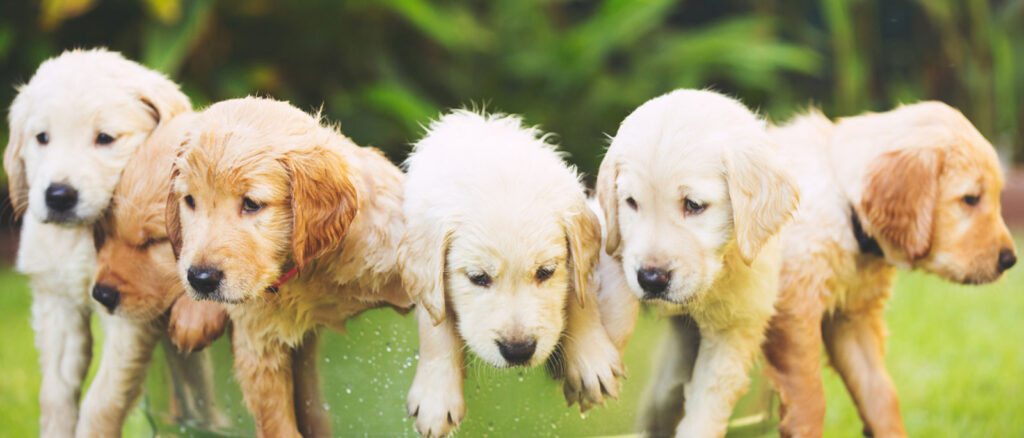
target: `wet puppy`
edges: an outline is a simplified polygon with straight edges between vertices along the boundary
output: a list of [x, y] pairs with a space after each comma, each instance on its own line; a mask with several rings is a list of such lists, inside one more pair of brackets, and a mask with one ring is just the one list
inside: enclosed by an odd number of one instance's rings
[[91, 350], [89, 289], [95, 269], [95, 250], [92, 240], [92, 226], [109, 204], [115, 186], [133, 150], [164, 120], [189, 109], [189, 101], [169, 79], [111, 52], [101, 49], [68, 51], [43, 63], [28, 83], [20, 87], [9, 113], [10, 138], [2, 161], [8, 177], [9, 191], [16, 216], [24, 215], [16, 269], [30, 276], [33, 293], [32, 315], [42, 371], [40, 395], [40, 435], [50, 437], [68, 437], [74, 435], [80, 389], [90, 361]]
[[[148, 365], [157, 342], [166, 338], [169, 308], [174, 304], [176, 319], [181, 320], [173, 329], [187, 350], [208, 345], [223, 331], [227, 317], [218, 303], [196, 302], [186, 296], [177, 275], [174, 257], [168, 241], [164, 217], [172, 163], [192, 115], [184, 114], [163, 122], [134, 153], [115, 189], [110, 213], [96, 226], [97, 272], [92, 296], [108, 311], [102, 314], [106, 333], [98, 371], [83, 401], [76, 433], [78, 437], [102, 437], [119, 436], [126, 416], [141, 392]], [[212, 376], [209, 361], [203, 354], [181, 355], [171, 346], [166, 352], [171, 368], [178, 368], [173, 375], [186, 377], [183, 381], [176, 379], [173, 386], [185, 396], [178, 396], [182, 407], [182, 420], [209, 423], [213, 420], [214, 405]]]
[[316, 369], [316, 332], [323, 326], [343, 331], [346, 320], [364, 311], [386, 305], [407, 308], [411, 305], [397, 271], [397, 247], [404, 228], [401, 211], [403, 175], [377, 149], [359, 147], [319, 120], [283, 102], [257, 98], [244, 98], [217, 103], [200, 114], [190, 129], [179, 158], [174, 163], [171, 189], [167, 204], [169, 238], [178, 253], [178, 274], [192, 298], [224, 302], [233, 323], [232, 339], [236, 373], [247, 404], [255, 418], [259, 437], [274, 437], [330, 435], [329, 422], [322, 411]]
[[842, 377], [859, 410], [866, 436], [905, 436], [895, 390], [884, 365], [886, 327], [882, 316], [897, 268], [922, 269], [959, 284], [979, 284], [994, 281], [1017, 262], [1014, 243], [1001, 217], [1000, 192], [1005, 182], [994, 149], [960, 112], [937, 101], [903, 106], [889, 112], [846, 118], [834, 124], [815, 110], [771, 131], [791, 166], [805, 195], [797, 219], [782, 232], [784, 255], [777, 315], [773, 318], [764, 347], [770, 373], [780, 392], [784, 415], [779, 426], [782, 436], [821, 437], [825, 406], [820, 367], [820, 349], [823, 342], [832, 364]]
[[[606, 251], [619, 263], [627, 287], [620, 291], [656, 304], [664, 314], [673, 315], [671, 343], [660, 350], [672, 353], [662, 358], [661, 371], [651, 390], [642, 428], [653, 436], [707, 437], [724, 436], [734, 403], [747, 389], [749, 374], [773, 308], [780, 261], [776, 233], [796, 209], [799, 196], [795, 185], [773, 158], [775, 148], [765, 132], [765, 124], [739, 102], [710, 91], [679, 90], [646, 102], [624, 120], [599, 169], [597, 192], [607, 225]], [[635, 312], [635, 306], [603, 306], [603, 312]], [[610, 330], [632, 330], [632, 324], [609, 325]], [[604, 316], [606, 321], [629, 321], [630, 316]], [[612, 338], [622, 339], [629, 334], [613, 333]], [[602, 295], [616, 292], [607, 288]]]
[[582, 409], [603, 401], [604, 394], [616, 397], [622, 369], [621, 357], [602, 327], [595, 297], [597, 286], [593, 273], [600, 247], [599, 221], [589, 209], [578, 177], [539, 130], [524, 127], [518, 117], [456, 110], [430, 125], [427, 135], [416, 144], [408, 163], [404, 210], [408, 227], [401, 249], [402, 276], [417, 304], [421, 356], [407, 403], [409, 414], [417, 416], [416, 427], [425, 436], [447, 436], [460, 422], [466, 413], [462, 390], [464, 345], [488, 364], [499, 368], [542, 364], [560, 344], [565, 366], [565, 393], [570, 403], [579, 401]]

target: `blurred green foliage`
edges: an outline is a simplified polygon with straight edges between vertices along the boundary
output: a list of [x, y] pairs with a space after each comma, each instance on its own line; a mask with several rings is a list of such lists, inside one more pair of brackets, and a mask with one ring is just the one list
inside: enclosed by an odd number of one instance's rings
[[[71, 47], [106, 46], [163, 71], [178, 80], [199, 107], [218, 100], [253, 94], [284, 98], [306, 110], [319, 109], [359, 143], [380, 147], [399, 162], [428, 122], [446, 108], [475, 105], [524, 115], [527, 121], [557, 134], [579, 168], [593, 174], [609, 135], [625, 115], [645, 100], [678, 87], [709, 87], [735, 95], [778, 121], [810, 105], [821, 105], [829, 116], [842, 116], [922, 99], [940, 99], [961, 109], [1006, 156], [1024, 157], [1024, 0], [836, 0], [675, 2], [668, 0], [481, 0], [459, 1], [395, 0], [139, 0], [37, 0], [5, 3], [0, 8], [0, 83], [15, 85], [28, 79], [41, 61]], [[16, 91], [10, 86], [0, 93], [0, 105], [8, 106]]]

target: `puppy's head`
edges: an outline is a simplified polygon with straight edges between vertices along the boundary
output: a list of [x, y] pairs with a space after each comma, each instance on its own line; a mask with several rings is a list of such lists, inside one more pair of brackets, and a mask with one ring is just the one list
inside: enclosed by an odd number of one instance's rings
[[187, 110], [191, 104], [175, 84], [162, 75], [125, 59], [119, 54], [99, 49], [86, 51], [74, 50], [44, 62], [29, 82], [20, 87], [9, 114], [10, 138], [4, 157], [4, 168], [8, 175], [11, 200], [17, 215], [28, 211], [42, 221], [60, 224], [91, 223], [107, 208], [114, 188], [131, 153], [162, 120]]
[[687, 304], [713, 285], [723, 271], [729, 251], [736, 251], [744, 263], [751, 264], [763, 246], [791, 216], [798, 202], [797, 187], [773, 160], [771, 143], [765, 132], [764, 123], [739, 102], [709, 91], [680, 90], [646, 102], [624, 120], [603, 161], [598, 176], [598, 195], [607, 223], [607, 252], [620, 258], [628, 284], [640, 298]]
[[340, 247], [343, 235], [356, 214], [358, 204], [357, 191], [350, 178], [353, 171], [338, 151], [347, 140], [332, 129], [321, 126], [318, 120], [284, 102], [255, 98], [244, 98], [217, 103], [198, 115], [172, 171], [172, 184], [167, 202], [168, 230], [171, 241], [179, 255], [178, 271], [193, 298], [237, 303], [259, 296], [293, 266], [301, 269], [312, 259]]
[[1000, 195], [1004, 180], [994, 149], [960, 112], [942, 103], [928, 102], [902, 107], [887, 113], [874, 114], [843, 120], [837, 126], [835, 142], [848, 142], [853, 148], [856, 141], [886, 145], [887, 151], [867, 162], [861, 182], [863, 186], [858, 209], [866, 232], [877, 239], [886, 257], [897, 264], [926, 269], [952, 281], [969, 284], [986, 283], [997, 279], [1017, 261], [1014, 243], [1001, 216]]
[[488, 116], [459, 111], [432, 125], [429, 135], [419, 142], [409, 164], [405, 205], [407, 227], [400, 253], [404, 282], [417, 303], [428, 309], [436, 324], [447, 318], [454, 318], [461, 336], [473, 353], [494, 367], [534, 366], [545, 362], [562, 337], [567, 305], [595, 305], [584, 301], [592, 292], [591, 276], [600, 247], [600, 226], [596, 216], [586, 206], [583, 190], [575, 174], [535, 130], [522, 128], [518, 118], [507, 116]]
[[185, 114], [163, 123], [146, 140], [127, 163], [124, 173], [115, 190], [110, 211], [103, 219], [95, 224], [95, 241], [97, 249], [97, 273], [91, 296], [111, 313], [136, 320], [150, 320], [164, 313], [184, 291], [178, 278], [173, 252], [167, 236], [164, 211], [170, 183], [170, 171], [177, 149], [182, 140], [191, 115]]

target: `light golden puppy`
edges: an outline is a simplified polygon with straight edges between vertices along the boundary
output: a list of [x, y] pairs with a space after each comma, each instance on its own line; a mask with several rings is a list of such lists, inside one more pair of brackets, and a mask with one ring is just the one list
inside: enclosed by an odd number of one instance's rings
[[323, 326], [343, 331], [346, 320], [366, 310], [388, 305], [406, 309], [411, 306], [397, 270], [397, 247], [405, 226], [401, 212], [403, 174], [376, 149], [360, 147], [311, 116], [283, 102], [257, 98], [244, 98], [217, 103], [200, 114], [190, 129], [180, 157], [175, 161], [170, 195], [167, 205], [169, 239], [179, 255], [177, 272], [193, 299], [224, 302], [233, 323], [233, 347], [236, 373], [260, 437], [317, 436], [330, 435], [328, 420], [322, 411], [316, 369], [316, 332]]
[[579, 401], [582, 409], [603, 401], [604, 395], [617, 396], [622, 367], [620, 355], [602, 327], [596, 301], [597, 279], [592, 276], [600, 248], [599, 221], [589, 209], [578, 176], [538, 129], [524, 127], [518, 117], [498, 114], [488, 115], [461, 110], [453, 112], [432, 123], [426, 136], [416, 144], [408, 163], [404, 210], [408, 226], [400, 257], [404, 280], [417, 304], [421, 351], [416, 376], [407, 400], [408, 414], [417, 416], [416, 427], [425, 436], [446, 436], [462, 421], [466, 410], [462, 393], [463, 345], [494, 367], [533, 366], [544, 363], [560, 344], [565, 368], [565, 393], [570, 403]]
[[[766, 134], [765, 123], [737, 101], [710, 91], [678, 90], [644, 103], [624, 120], [603, 161], [598, 175], [597, 192], [607, 225], [606, 251], [618, 261], [627, 287], [620, 291], [657, 304], [664, 313], [673, 316], [673, 335], [664, 349], [659, 376], [651, 389], [642, 426], [647, 433], [655, 436], [704, 437], [724, 436], [734, 403], [748, 389], [749, 373], [773, 310], [780, 259], [776, 231], [790, 218], [798, 203], [798, 191], [790, 177], [773, 158], [776, 149]], [[636, 306], [603, 306], [605, 321], [631, 320]], [[613, 330], [632, 330], [631, 324], [608, 324], [614, 339], [626, 338]], [[606, 287], [602, 295], [615, 293]]]
[[885, 327], [883, 313], [897, 267], [926, 270], [956, 283], [979, 284], [996, 280], [1016, 262], [1014, 243], [1001, 217], [1000, 194], [1004, 181], [994, 149], [958, 110], [937, 101], [903, 106], [888, 112], [841, 119], [836, 125], [814, 110], [770, 131], [792, 167], [805, 194], [799, 215], [782, 233], [784, 256], [777, 316], [773, 318], [764, 347], [770, 374], [779, 388], [784, 414], [779, 427], [783, 436], [821, 437], [825, 406], [820, 367], [820, 347], [823, 341], [831, 362], [844, 380], [860, 412], [866, 436], [885, 437], [905, 435], [896, 394], [884, 364]]
[[[164, 217], [172, 163], [192, 115], [185, 114], [163, 122], [134, 153], [115, 189], [110, 213], [96, 225], [97, 270], [93, 296], [107, 311], [103, 316], [106, 333], [98, 371], [83, 401], [76, 433], [77, 437], [104, 437], [119, 436], [126, 416], [141, 392], [148, 365], [157, 342], [167, 338], [168, 310], [174, 304], [173, 314], [179, 321], [173, 328], [189, 353], [193, 348], [208, 345], [223, 331], [227, 317], [218, 303], [196, 302], [183, 295], [184, 290], [177, 276], [175, 259], [168, 241]], [[205, 354], [181, 354], [165, 342], [166, 351], [181, 409], [180, 420], [210, 424], [215, 419], [215, 401], [210, 363]]]
[[44, 62], [27, 84], [20, 86], [9, 113], [10, 136], [3, 162], [15, 215], [25, 214], [15, 269], [30, 276], [33, 293], [32, 316], [42, 371], [40, 394], [40, 435], [48, 437], [69, 437], [74, 434], [81, 384], [89, 365], [91, 350], [89, 289], [95, 265], [95, 250], [92, 240], [92, 225], [107, 207], [122, 170], [135, 148], [164, 120], [189, 109], [190, 103], [176, 85], [164, 76], [106, 50], [72, 50]]

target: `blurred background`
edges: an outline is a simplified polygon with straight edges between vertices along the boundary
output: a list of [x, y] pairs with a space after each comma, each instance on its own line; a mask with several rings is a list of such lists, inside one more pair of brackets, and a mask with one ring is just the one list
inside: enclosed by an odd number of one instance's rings
[[[962, 110], [998, 149], [1010, 175], [1003, 206], [1011, 225], [1024, 225], [1024, 173], [1013, 168], [1024, 156], [1024, 0], [721, 0], [712, 2], [656, 0], [500, 0], [442, 1], [412, 0], [142, 0], [35, 0], [0, 2], [0, 106], [7, 108], [16, 93], [15, 86], [28, 80], [41, 61], [72, 47], [107, 46], [178, 80], [198, 109], [215, 101], [252, 94], [285, 99], [305, 110], [320, 110], [359, 144], [381, 148], [398, 163], [427, 123], [448, 107], [474, 106], [522, 114], [527, 121], [553, 133], [591, 182], [608, 140], [626, 114], [650, 98], [679, 87], [709, 87], [732, 94], [777, 122], [813, 105], [833, 118], [925, 99], [938, 99]], [[1024, 356], [1014, 340], [1024, 327], [1023, 275], [1016, 270], [995, 286], [972, 288], [953, 286], [920, 274], [902, 275], [889, 314], [891, 328], [889, 366], [900, 392], [909, 433], [920, 436], [1006, 436], [1024, 434], [1024, 385], [1019, 378]], [[7, 335], [0, 348], [0, 437], [36, 435], [38, 373], [28, 320], [29, 293], [22, 277], [9, 273], [17, 227], [7, 206], [1, 220], [0, 329]], [[642, 380], [617, 408], [563, 421], [592, 425], [576, 429], [556, 427], [564, 420], [536, 419], [536, 435], [625, 434], [632, 420], [626, 413], [642, 391]], [[856, 413], [834, 373], [826, 371], [829, 405], [827, 436], [858, 436], [861, 428]], [[653, 317], [643, 319], [651, 334], [629, 345], [633, 372], [644, 376], [659, 332]], [[482, 395], [463, 434], [503, 436], [500, 421], [527, 422], [537, 414], [509, 417], [488, 425]], [[557, 409], [556, 419], [570, 416], [553, 384], [531, 374], [548, 399], [533, 412]], [[386, 387], [388, 416], [403, 399], [408, 382], [401, 380]], [[496, 376], [480, 370], [480, 386], [495, 378], [514, 386], [523, 376]], [[135, 416], [136, 434], [146, 436], [154, 419]], [[371, 335], [383, 321], [356, 321]], [[416, 335], [403, 332], [401, 342], [414, 349]], [[380, 316], [390, 323], [412, 325], [398, 317]], [[594, 419], [614, 415], [627, 416], [615, 422]], [[334, 430], [347, 430], [346, 419], [339, 419]], [[338, 345], [357, 341], [337, 336]], [[0, 138], [6, 138], [7, 123], [0, 127]], [[408, 422], [394, 430], [411, 430]]]

